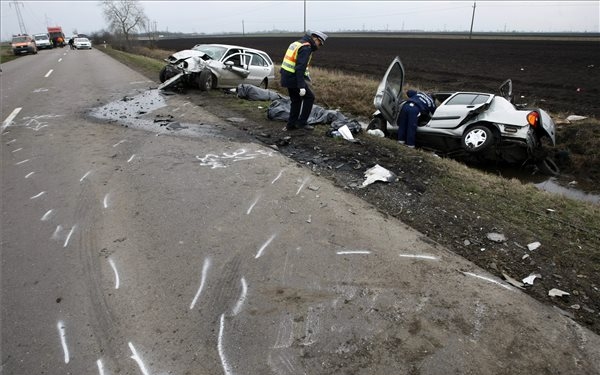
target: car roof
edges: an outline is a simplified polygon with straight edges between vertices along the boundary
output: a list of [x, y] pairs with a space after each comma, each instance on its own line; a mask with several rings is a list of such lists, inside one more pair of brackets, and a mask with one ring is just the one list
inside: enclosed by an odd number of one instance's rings
[[195, 46], [203, 45], [207, 45], [221, 47], [229, 49], [233, 48], [238, 49], [244, 49], [244, 50], [260, 52], [265, 53], [264, 51], [248, 47], [241, 46], [235, 45], [222, 44], [212, 43], [200, 43]]

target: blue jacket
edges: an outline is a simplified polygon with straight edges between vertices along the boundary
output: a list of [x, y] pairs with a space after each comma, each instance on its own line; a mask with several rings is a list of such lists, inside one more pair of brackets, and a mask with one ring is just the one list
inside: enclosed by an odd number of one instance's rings
[[421, 114], [433, 114], [436, 108], [435, 102], [432, 97], [427, 94], [422, 92], [418, 92], [414, 90], [408, 90], [407, 95], [409, 99], [407, 101], [414, 103], [420, 110]]
[[299, 41], [302, 43], [309, 42], [311, 46], [302, 46], [298, 51], [295, 67], [295, 73], [291, 73], [283, 69], [280, 70], [281, 76], [281, 86], [289, 88], [307, 88], [306, 80], [310, 81], [310, 78], [306, 77], [305, 74], [312, 52], [318, 49], [317, 45], [309, 34], [307, 34]]

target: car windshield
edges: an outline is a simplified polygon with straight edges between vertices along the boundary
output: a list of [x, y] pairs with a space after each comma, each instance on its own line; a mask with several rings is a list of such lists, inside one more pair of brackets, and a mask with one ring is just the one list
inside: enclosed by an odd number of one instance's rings
[[75, 38], [75, 42], [88, 42], [90, 41], [86, 38]]
[[212, 59], [216, 60], [220, 60], [226, 52], [227, 48], [221, 46], [209, 45], [197, 45], [192, 48], [192, 50], [200, 51], [204, 53], [210, 57]]
[[35, 39], [38, 40], [44, 40], [48, 39], [48, 37], [43, 35], [39, 35], [41, 36], [35, 36]]
[[27, 42], [27, 37], [16, 37], [12, 39], [13, 44], [14, 43], [18, 43]]

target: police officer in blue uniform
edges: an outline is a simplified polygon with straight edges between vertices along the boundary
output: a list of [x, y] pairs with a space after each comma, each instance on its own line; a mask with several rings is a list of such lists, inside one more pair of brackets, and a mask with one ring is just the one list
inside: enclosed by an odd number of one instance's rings
[[414, 148], [416, 139], [416, 132], [420, 116], [431, 116], [434, 112], [436, 108], [434, 99], [429, 95], [425, 93], [412, 90], [408, 90], [407, 93], [408, 99], [402, 107], [397, 121], [398, 127], [398, 143], [405, 144], [409, 147]]

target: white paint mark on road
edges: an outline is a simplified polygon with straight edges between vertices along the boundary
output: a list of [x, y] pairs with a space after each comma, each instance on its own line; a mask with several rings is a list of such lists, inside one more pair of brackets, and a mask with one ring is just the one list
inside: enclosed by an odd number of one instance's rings
[[33, 93], [37, 93], [50, 91], [46, 88], [38, 88], [34, 90]]
[[23, 160], [19, 162], [18, 162], [14, 165], [20, 165], [25, 163], [29, 161], [29, 159], [24, 159], [26, 160]]
[[62, 226], [60, 225], [58, 225], [55, 230], [52, 236], [51, 237], [52, 239], [57, 240], [60, 238], [60, 233], [62, 230]]
[[255, 259], [259, 258], [262, 254], [264, 250], [272, 241], [276, 236], [276, 234], [273, 234], [261, 247], [255, 256]]
[[69, 232], [65, 241], [63, 247], [66, 248], [72, 235], [73, 234], [76, 227], [76, 225], [74, 225]]
[[231, 375], [232, 371], [230, 365], [229, 365], [225, 356], [223, 344], [224, 324], [225, 316], [223, 313], [220, 318], [220, 324], [218, 340], [218, 351], [222, 365], [225, 375]]
[[258, 195], [248, 209], [246, 213], [248, 215], [249, 215], [254, 207], [258, 202], [260, 199], [260, 194], [259, 197]]
[[134, 158], [136, 156], [134, 153], [127, 161], [127, 163], [131, 162]]
[[46, 74], [44, 77], [47, 78], [52, 74], [53, 70], [54, 69], [50, 69]]
[[204, 287], [207, 274], [209, 268], [211, 264], [211, 262], [210, 258], [205, 258], [203, 266], [201, 276], [201, 280], [200, 285], [193, 300], [190, 305], [189, 310], [193, 309]]
[[438, 258], [434, 256], [428, 255], [409, 254], [399, 254], [400, 257], [411, 258], [421, 259], [434, 260], [438, 260]]
[[31, 197], [29, 198], [31, 199], [35, 199], [45, 194], [45, 191], [43, 191], [39, 193], [38, 194]]
[[7, 142], [6, 145], [13, 143], [17, 141], [17, 139], [12, 139], [12, 140]]
[[304, 187], [309, 180], [309, 179], [307, 176], [302, 182], [300, 187], [298, 189], [296, 193], [297, 196]]
[[61, 62], [62, 60], [62, 58], [59, 58], [58, 62]]
[[351, 255], [358, 254], [356, 255], [365, 254], [371, 254], [371, 251], [365, 250], [354, 250], [352, 251], [337, 251], [336, 254], [341, 255]]
[[41, 221], [47, 221], [51, 216], [53, 212], [53, 210], [51, 209], [49, 210], [41, 217]]
[[91, 170], [87, 172], [80, 178], [80, 180], [78, 181], [82, 182], [83, 182], [83, 181], [91, 172]]
[[99, 373], [99, 375], [104, 375], [104, 367], [103, 363], [101, 359], [98, 359], [97, 361], [97, 365]]
[[241, 310], [245, 301], [247, 296], [247, 292], [248, 288], [247, 283], [244, 277], [242, 277], [241, 280], [242, 287], [242, 291], [240, 296], [232, 312], [233, 316], [236, 316]]
[[104, 208], [108, 208], [108, 205], [109, 193], [107, 193], [104, 198], [103, 201], [103, 206]]
[[28, 178], [36, 172], [31, 172], [29, 173], [25, 176], [26, 180]]
[[64, 362], [67, 363], [70, 361], [69, 352], [66, 340], [66, 329], [63, 321], [58, 321], [57, 326], [64, 354]]
[[109, 263], [111, 266], [115, 275], [115, 289], [119, 289], [120, 283], [119, 275], [115, 264], [112, 258], [109, 258]]
[[514, 290], [513, 288], [498, 281], [490, 278], [488, 277], [483, 276], [468, 272], [461, 272], [465, 275], [470, 276], [487, 281], [498, 285], [506, 289], [510, 290]]
[[116, 147], [121, 144], [125, 142], [127, 140], [122, 140], [113, 145], [113, 147]]
[[130, 358], [134, 359], [138, 365], [143, 375], [149, 375], [149, 373], [145, 365], [142, 360], [137, 353], [136, 349], [135, 348], [131, 342], [128, 343], [128, 344], [131, 351], [133, 355]]
[[13, 150], [12, 153], [14, 153], [22, 150], [24, 148], [20, 148]]
[[11, 124], [14, 119], [22, 109], [22, 107], [17, 107], [19, 108], [15, 108], [11, 113], [3, 122], [1, 130], [3, 131], [6, 128], [11, 125]]
[[270, 183], [273, 184], [282, 176], [282, 175], [284, 171], [284, 169], [282, 169], [278, 174], [275, 179]]

